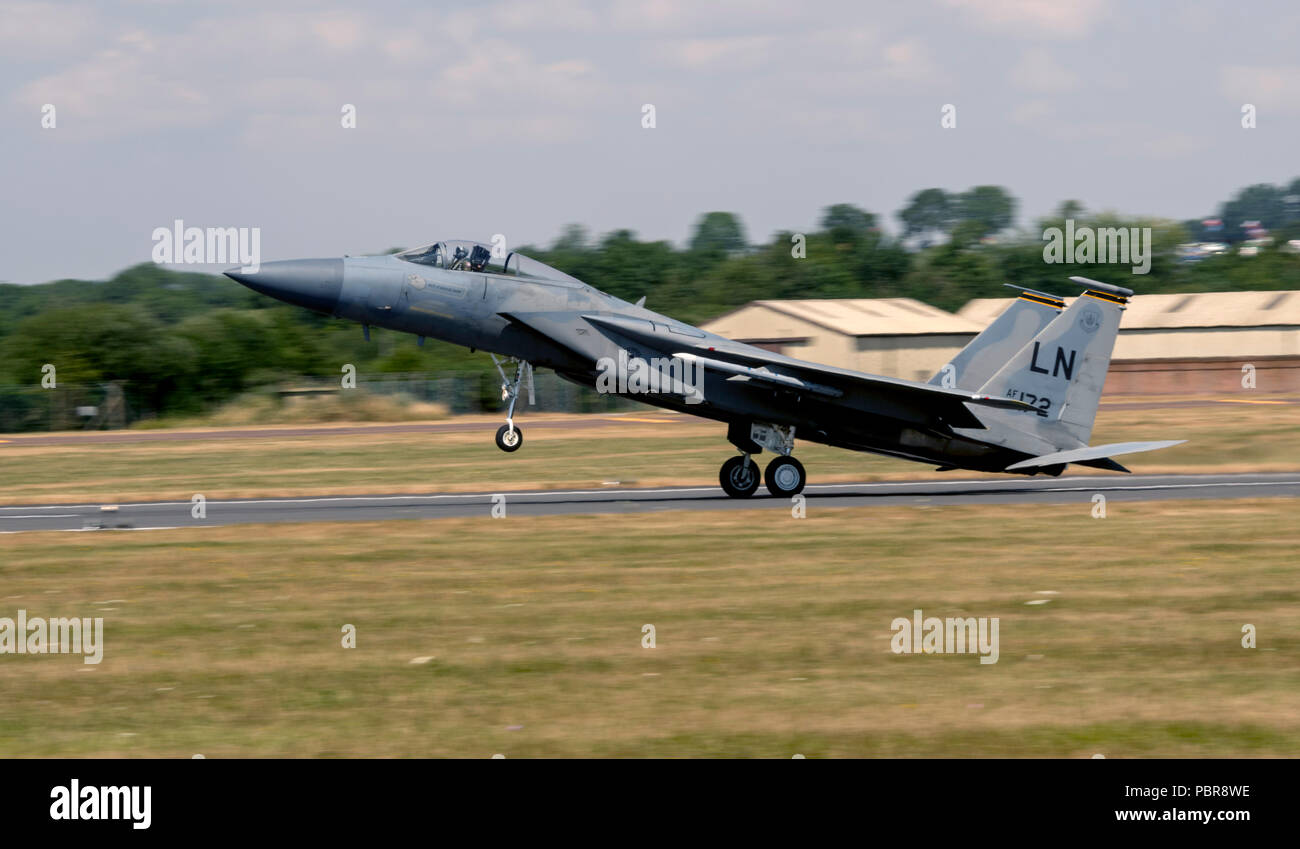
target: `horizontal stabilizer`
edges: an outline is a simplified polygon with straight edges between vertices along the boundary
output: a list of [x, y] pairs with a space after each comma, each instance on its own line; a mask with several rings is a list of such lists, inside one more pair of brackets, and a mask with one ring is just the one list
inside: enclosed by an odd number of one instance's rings
[[1110, 457], [1096, 459], [1079, 461], [1078, 465], [1092, 468], [1096, 468], [1119, 472], [1127, 474], [1132, 474], [1130, 470]]
[[1172, 441], [1118, 443], [1092, 447], [1087, 447], [1053, 453], [1024, 460], [1006, 467], [1007, 471], [1106, 459], [1114, 456], [1160, 449], [1184, 443], [1187, 440], [1174, 440]]

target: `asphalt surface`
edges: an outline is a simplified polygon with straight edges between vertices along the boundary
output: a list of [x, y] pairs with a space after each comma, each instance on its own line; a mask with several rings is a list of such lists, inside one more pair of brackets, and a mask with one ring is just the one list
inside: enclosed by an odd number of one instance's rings
[[[160, 529], [261, 523], [322, 522], [488, 516], [503, 495], [507, 518], [520, 516], [637, 513], [679, 510], [791, 509], [791, 500], [769, 497], [764, 490], [751, 499], [728, 499], [718, 487], [675, 487], [651, 489], [604, 489], [404, 495], [329, 496], [206, 501], [204, 518], [194, 518], [191, 501], [139, 503], [20, 506], [0, 506], [0, 533], [40, 530]], [[1300, 496], [1300, 472], [1286, 473], [1218, 475], [1139, 475], [852, 483], [809, 485], [805, 491], [807, 512], [812, 515], [818, 508], [920, 505], [1077, 503], [1090, 510], [1093, 495], [1103, 493], [1109, 504], [1151, 500]]]

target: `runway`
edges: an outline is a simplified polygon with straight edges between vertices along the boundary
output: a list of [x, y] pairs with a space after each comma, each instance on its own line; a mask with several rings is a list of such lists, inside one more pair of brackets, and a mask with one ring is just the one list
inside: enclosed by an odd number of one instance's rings
[[[455, 493], [419, 495], [355, 495], [206, 501], [204, 518], [195, 518], [191, 501], [0, 507], [0, 533], [45, 530], [75, 531], [164, 529], [266, 523], [368, 521], [394, 519], [432, 519], [456, 517], [490, 517], [494, 506], [504, 505], [505, 518], [550, 515], [647, 513], [680, 510], [791, 510], [791, 500], [769, 497], [764, 491], [750, 499], [730, 499], [716, 486], [690, 487]], [[807, 514], [826, 508], [911, 505], [1028, 504], [1078, 503], [1081, 509], [1091, 509], [1094, 494], [1105, 494], [1109, 510], [1128, 502], [1155, 500], [1300, 496], [1300, 472], [1266, 474], [1097, 476], [813, 484], [805, 490]]]

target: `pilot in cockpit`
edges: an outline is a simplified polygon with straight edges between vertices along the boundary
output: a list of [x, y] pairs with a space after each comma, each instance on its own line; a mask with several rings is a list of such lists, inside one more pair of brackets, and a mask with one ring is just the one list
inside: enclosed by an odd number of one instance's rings
[[448, 267], [452, 270], [468, 270], [472, 272], [483, 272], [486, 267], [491, 256], [490, 250], [481, 245], [474, 245], [469, 251], [463, 246], [457, 246], [454, 251], [451, 263]]
[[473, 272], [483, 272], [492, 253], [482, 245], [475, 245], [469, 255], [468, 263], [469, 269]]

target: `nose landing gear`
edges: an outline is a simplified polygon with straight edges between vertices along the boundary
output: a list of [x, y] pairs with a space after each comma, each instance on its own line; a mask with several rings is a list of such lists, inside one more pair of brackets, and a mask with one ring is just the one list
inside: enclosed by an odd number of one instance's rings
[[527, 384], [528, 404], [535, 405], [535, 397], [532, 366], [528, 362], [511, 358], [504, 362], [516, 362], [516, 372], [513, 382], [508, 379], [502, 365], [502, 361], [495, 355], [490, 355], [502, 379], [502, 400], [509, 400], [506, 424], [501, 426], [496, 433], [495, 440], [498, 447], [505, 452], [514, 452], [522, 446], [522, 431], [513, 424], [513, 415], [521, 386], [526, 378]]

